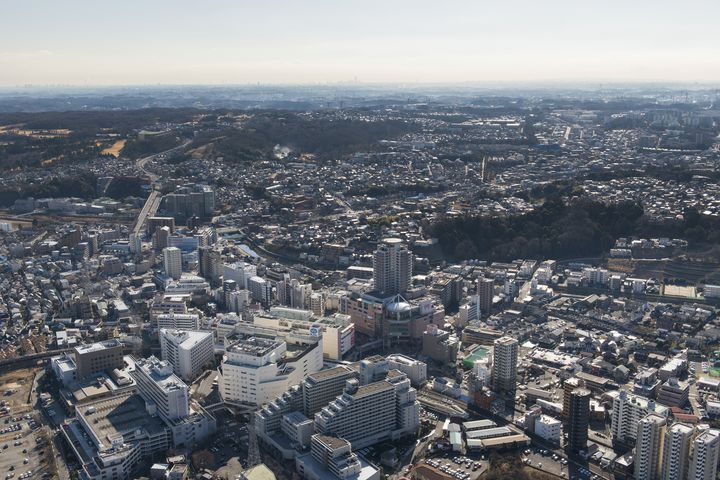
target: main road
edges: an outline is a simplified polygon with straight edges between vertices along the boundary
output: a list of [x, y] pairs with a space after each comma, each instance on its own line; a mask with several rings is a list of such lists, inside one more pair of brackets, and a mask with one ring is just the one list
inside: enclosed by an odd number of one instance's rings
[[156, 183], [161, 177], [161, 176], [151, 172], [146, 169], [146, 164], [150, 161], [160, 156], [166, 155], [180, 149], [187, 147], [193, 140], [186, 140], [185, 142], [177, 146], [159, 153], [147, 156], [136, 160], [136, 167], [151, 179], [151, 191], [146, 202], [138, 216], [133, 229], [135, 235], [139, 234], [148, 218], [155, 215], [160, 205], [161, 197], [159, 191], [155, 189]]
[[152, 183], [154, 183], [162, 177], [156, 174], [149, 171], [145, 168], [146, 164], [157, 157], [171, 153], [177, 150], [182, 149], [188, 146], [193, 140], [186, 140], [182, 144], [167, 150], [141, 158], [136, 160], [136, 167], [149, 177]]

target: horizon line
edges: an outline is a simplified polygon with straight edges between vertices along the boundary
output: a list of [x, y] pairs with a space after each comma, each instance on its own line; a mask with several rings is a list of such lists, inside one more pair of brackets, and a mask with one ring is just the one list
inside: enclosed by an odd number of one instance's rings
[[651, 80], [594, 80], [547, 79], [543, 80], [478, 80], [435, 82], [409, 81], [388, 81], [368, 82], [348, 80], [343, 81], [303, 82], [217, 82], [187, 83], [182, 82], [132, 83], [44, 83], [0, 84], [2, 90], [43, 88], [48, 89], [77, 88], [83, 89], [122, 88], [152, 88], [175, 87], [195, 88], [200, 87], [266, 87], [289, 88], [326, 87], [380, 87], [407, 88], [411, 87], [460, 88], [502, 88], [519, 86], [539, 88], [578, 87], [591, 87], [595, 89], [631, 87], [673, 87], [720, 88], [720, 79], [709, 81]]

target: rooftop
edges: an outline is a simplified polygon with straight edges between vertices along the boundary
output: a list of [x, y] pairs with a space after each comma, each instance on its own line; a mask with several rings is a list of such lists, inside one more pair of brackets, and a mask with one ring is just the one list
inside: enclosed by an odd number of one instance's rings
[[240, 339], [233, 343], [228, 348], [229, 352], [239, 353], [252, 356], [261, 357], [269, 353], [280, 346], [282, 342], [279, 342], [254, 336], [244, 338]]
[[76, 346], [75, 349], [76, 353], [83, 354], [94, 352], [116, 347], [121, 347], [122, 345], [118, 340], [112, 339], [111, 340]]
[[135, 359], [135, 370], [142, 371], [156, 383], [161, 388], [166, 391], [175, 390], [181, 388], [187, 388], [187, 385], [178, 377], [173, 372], [173, 368], [168, 362], [162, 361], [153, 356], [146, 359]]
[[388, 382], [383, 380], [383, 381], [376, 382], [368, 384], [369, 385], [360, 386], [355, 394], [351, 395], [354, 397], [359, 397], [374, 394], [374, 393], [394, 389], [393, 385]]
[[345, 375], [351, 372], [351, 370], [344, 366], [339, 366], [313, 373], [307, 376], [307, 380], [311, 382], [320, 382], [324, 380], [341, 376]]
[[329, 448], [334, 450], [337, 449], [342, 448], [348, 445], [350, 443], [346, 440], [341, 438], [330, 436], [318, 434], [314, 436], [316, 440], [324, 445]]
[[159, 417], [151, 417], [146, 410], [145, 402], [139, 395], [128, 392], [86, 404], [79, 408], [79, 413], [84, 416], [88, 424], [97, 438], [106, 449], [112, 445], [112, 440], [121, 435], [134, 434], [139, 430], [144, 430], [151, 434], [157, 433], [166, 428], [164, 424]]

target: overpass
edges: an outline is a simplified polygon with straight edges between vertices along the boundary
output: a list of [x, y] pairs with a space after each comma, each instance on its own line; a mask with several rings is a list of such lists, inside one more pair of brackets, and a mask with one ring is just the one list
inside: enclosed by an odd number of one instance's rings
[[148, 218], [154, 216], [158, 210], [161, 202], [160, 192], [156, 190], [152, 190], [149, 195], [142, 209], [139, 213], [132, 231], [135, 235], [139, 235]]

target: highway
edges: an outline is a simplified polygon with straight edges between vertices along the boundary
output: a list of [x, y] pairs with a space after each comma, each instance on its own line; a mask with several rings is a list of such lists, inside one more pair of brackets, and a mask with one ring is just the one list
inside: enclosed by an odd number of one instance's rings
[[138, 235], [142, 229], [148, 217], [154, 216], [160, 206], [161, 198], [160, 193], [156, 190], [152, 190], [149, 195], [147, 200], [137, 218], [133, 231], [134, 235]]
[[182, 149], [188, 146], [193, 140], [187, 140], [181, 144], [172, 148], [159, 153], [150, 155], [136, 160], [136, 167], [149, 177], [152, 183], [154, 183], [162, 177], [149, 171], [145, 168], [147, 163], [155, 158], [159, 156], [166, 155], [177, 150]]
[[136, 167], [150, 178], [153, 189], [150, 193], [146, 202], [138, 216], [133, 229], [135, 235], [139, 234], [148, 218], [154, 216], [159, 208], [161, 200], [160, 193], [154, 189], [156, 182], [162, 177], [149, 171], [146, 168], [147, 163], [157, 157], [165, 155], [188, 146], [193, 140], [187, 140], [180, 145], [156, 154], [151, 155], [141, 158], [136, 161]]

